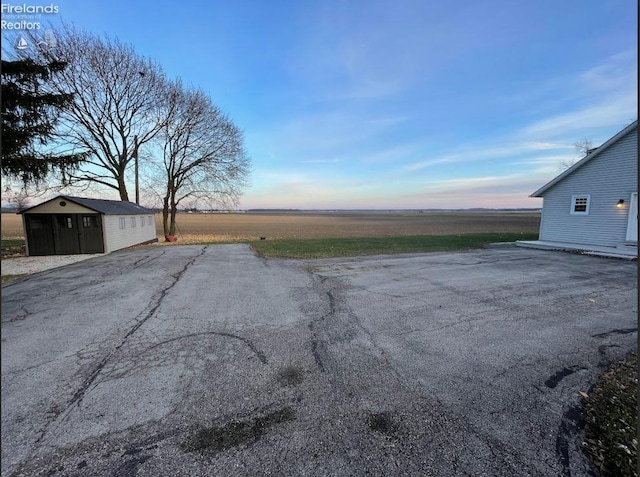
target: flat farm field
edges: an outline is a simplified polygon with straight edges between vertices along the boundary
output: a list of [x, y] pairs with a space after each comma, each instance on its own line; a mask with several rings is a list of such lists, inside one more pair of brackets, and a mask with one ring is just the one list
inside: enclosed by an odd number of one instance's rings
[[[491, 233], [535, 233], [539, 232], [540, 212], [482, 211], [438, 211], [412, 212], [378, 211], [346, 212], [288, 212], [192, 214], [178, 214], [178, 243], [209, 243], [259, 240], [262, 236], [268, 239], [343, 238], [356, 237], [384, 237], [414, 235], [437, 235]], [[2, 214], [1, 234], [3, 239], [23, 237], [21, 216], [14, 214]], [[156, 222], [160, 243], [164, 240], [162, 233], [161, 214], [156, 214]]]

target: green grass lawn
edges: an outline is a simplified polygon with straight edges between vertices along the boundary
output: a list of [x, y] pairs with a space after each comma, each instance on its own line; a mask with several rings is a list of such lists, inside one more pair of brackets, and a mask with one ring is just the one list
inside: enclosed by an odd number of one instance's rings
[[1, 283], [3, 284], [11, 282], [15, 280], [29, 275], [30, 274], [17, 274], [15, 275], [2, 275], [1, 278]]
[[256, 253], [266, 257], [304, 259], [402, 253], [415, 253], [464, 250], [483, 248], [493, 242], [513, 242], [517, 240], [538, 240], [538, 233], [519, 234], [515, 233], [482, 233], [480, 234], [443, 235], [419, 235], [378, 237], [344, 238], [294, 239], [282, 239], [253, 241], [249, 243]]
[[586, 423], [584, 448], [598, 469], [601, 476], [622, 477], [637, 476], [637, 459], [638, 443], [637, 439], [638, 421], [638, 362], [636, 353], [632, 353], [621, 361], [613, 364], [599, 379], [591, 395], [586, 402]]
[[2, 248], [15, 247], [19, 247], [25, 245], [25, 240], [20, 238], [15, 238], [17, 239], [1, 239], [1, 246]]
[[7, 258], [22, 256], [26, 254], [25, 240], [16, 238], [14, 239], [1, 239], [1, 255], [2, 259]]

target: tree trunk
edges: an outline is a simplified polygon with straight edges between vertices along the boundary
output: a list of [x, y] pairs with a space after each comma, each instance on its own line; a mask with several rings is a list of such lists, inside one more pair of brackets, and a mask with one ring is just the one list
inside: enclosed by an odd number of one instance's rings
[[169, 230], [169, 195], [165, 195], [163, 202], [163, 209], [162, 213], [163, 221], [163, 233], [165, 237], [165, 241], [169, 242], [168, 236], [170, 235]]
[[117, 180], [118, 184], [118, 188], [120, 196], [121, 201], [129, 201], [129, 197], [128, 194], [124, 180], [124, 174], [121, 174], [118, 178]]
[[175, 195], [173, 192], [171, 195], [170, 224], [170, 228], [169, 226], [170, 234], [171, 235], [175, 236], [176, 228], [176, 221], [177, 205], [175, 201]]

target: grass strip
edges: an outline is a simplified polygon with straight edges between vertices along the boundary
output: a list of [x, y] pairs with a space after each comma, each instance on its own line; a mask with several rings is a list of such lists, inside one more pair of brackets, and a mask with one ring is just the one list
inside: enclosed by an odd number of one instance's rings
[[2, 239], [1, 240], [1, 247], [3, 248], [16, 247], [20, 247], [25, 245], [25, 240], [22, 238], [4, 238]]
[[416, 253], [463, 250], [483, 248], [491, 243], [500, 242], [513, 242], [517, 240], [538, 240], [538, 233], [481, 233], [479, 234], [433, 235], [419, 235], [376, 237], [346, 238], [292, 239], [282, 239], [253, 241], [249, 243], [254, 251], [260, 255], [272, 258], [282, 258], [305, 259], [403, 253]]
[[638, 411], [638, 363], [636, 353], [631, 353], [623, 360], [614, 364], [602, 374], [586, 403], [586, 420], [584, 449], [598, 469], [601, 476], [632, 477], [637, 475], [637, 460], [638, 442], [637, 437]]
[[28, 274], [14, 274], [12, 275], [2, 275], [1, 278], [1, 283], [4, 284], [9, 283], [18, 279], [30, 275]]

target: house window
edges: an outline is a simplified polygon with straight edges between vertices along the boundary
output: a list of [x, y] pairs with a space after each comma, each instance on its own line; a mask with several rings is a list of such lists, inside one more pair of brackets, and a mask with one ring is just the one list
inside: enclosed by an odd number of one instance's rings
[[141, 218], [140, 216], [141, 223], [141, 227], [144, 227], [145, 225], [145, 218], [143, 215]]
[[149, 225], [152, 225], [153, 224], [152, 219], [151, 215], [150, 217], [149, 215], [148, 218]]
[[119, 218], [119, 228], [121, 229], [125, 229], [126, 227], [126, 219], [124, 217], [120, 217], [122, 218]]
[[136, 227], [136, 217], [131, 217], [130, 219], [131, 223], [131, 227], [134, 228]]
[[572, 215], [589, 215], [590, 199], [590, 195], [573, 195], [572, 198], [570, 213]]

